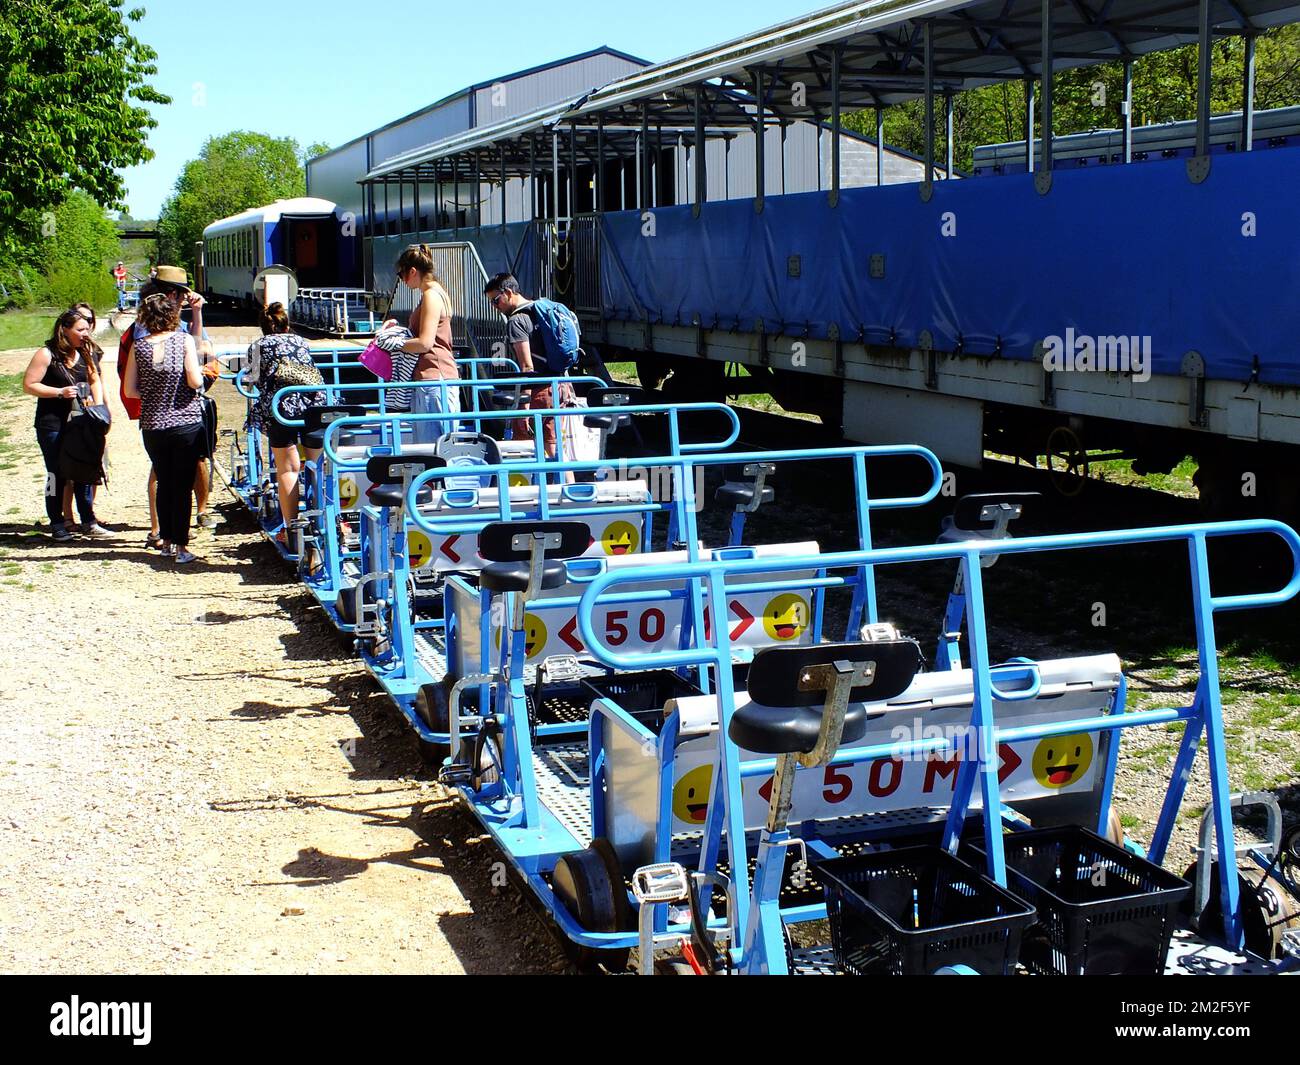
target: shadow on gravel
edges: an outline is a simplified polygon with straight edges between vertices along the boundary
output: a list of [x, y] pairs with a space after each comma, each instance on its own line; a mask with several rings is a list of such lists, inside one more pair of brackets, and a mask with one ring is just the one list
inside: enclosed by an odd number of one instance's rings
[[249, 886], [279, 886], [287, 882], [307, 889], [354, 881], [379, 864], [395, 865], [425, 874], [450, 876], [468, 912], [438, 914], [439, 929], [468, 973], [561, 972], [569, 966], [546, 920], [535, 912], [497, 850], [450, 797], [409, 797], [410, 788], [399, 789], [225, 800], [211, 804], [214, 810], [227, 813], [311, 809], [362, 817], [369, 826], [394, 829], [417, 840], [409, 847], [364, 857], [327, 853], [311, 846], [298, 849], [296, 857], [280, 868], [288, 881], [260, 882]]

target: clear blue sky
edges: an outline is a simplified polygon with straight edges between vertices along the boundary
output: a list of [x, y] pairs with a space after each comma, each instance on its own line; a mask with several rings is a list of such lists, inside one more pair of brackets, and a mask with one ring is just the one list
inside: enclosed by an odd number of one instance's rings
[[126, 172], [127, 202], [134, 217], [154, 218], [185, 162], [195, 157], [206, 138], [242, 128], [296, 139], [302, 147], [318, 141], [337, 146], [471, 84], [605, 45], [657, 63], [828, 6], [830, 0], [654, 0], [632, 6], [616, 0], [553, 0], [549, 3], [367, 2], [363, 0], [139, 0], [147, 13], [134, 32], [159, 53], [156, 87], [173, 99], [171, 106], [154, 108], [159, 125], [148, 137], [156, 158]]

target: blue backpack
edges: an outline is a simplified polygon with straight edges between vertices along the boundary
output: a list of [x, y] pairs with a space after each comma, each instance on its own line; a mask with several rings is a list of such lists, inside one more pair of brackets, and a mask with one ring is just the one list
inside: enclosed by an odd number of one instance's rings
[[581, 340], [580, 327], [577, 317], [567, 306], [552, 300], [542, 298], [534, 301], [530, 308], [543, 335], [547, 367], [553, 372], [560, 373], [565, 372], [577, 365]]

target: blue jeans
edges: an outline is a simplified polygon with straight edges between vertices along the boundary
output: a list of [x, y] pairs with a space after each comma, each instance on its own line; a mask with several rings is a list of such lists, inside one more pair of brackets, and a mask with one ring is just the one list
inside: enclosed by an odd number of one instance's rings
[[[411, 388], [411, 414], [460, 413], [460, 391], [458, 379], [447, 379], [448, 383], [445, 388], [431, 385]], [[459, 422], [450, 420], [444, 421], [427, 420], [413, 423], [412, 441], [416, 443], [425, 444], [435, 443], [438, 438], [459, 428]], [[443, 405], [443, 395], [447, 398], [445, 411]]]
[[[37, 426], [36, 433], [47, 473], [45, 492], [46, 512], [52, 528], [64, 527], [63, 498], [66, 480], [58, 474], [59, 448], [62, 426], [57, 429]], [[96, 523], [93, 507], [93, 489], [91, 485], [75, 483], [73, 494], [82, 523], [87, 525]]]

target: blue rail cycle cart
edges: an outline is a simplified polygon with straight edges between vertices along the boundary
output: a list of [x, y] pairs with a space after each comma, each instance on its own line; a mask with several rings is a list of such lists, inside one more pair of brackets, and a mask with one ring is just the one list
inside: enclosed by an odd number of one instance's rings
[[[591, 795], [614, 890], [632, 884], [622, 921], [638, 910], [642, 971], [665, 944], [701, 972], [1010, 972], [1267, 972], [1297, 967], [1289, 944], [1280, 958], [1252, 950], [1244, 927], [1253, 902], [1241, 892], [1228, 782], [1214, 621], [1217, 613], [1285, 603], [1300, 589], [1300, 537], [1283, 523], [1260, 520], [1007, 539], [972, 536], [940, 544], [762, 560], [717, 558], [595, 577], [579, 603], [579, 631], [590, 653], [613, 669], [697, 670], [716, 679], [715, 693], [678, 698], [655, 729], [609, 692], [592, 705], [590, 749], [604, 776]], [[981, 569], [990, 557], [1167, 543], [1187, 546], [1200, 676], [1190, 705], [1127, 711], [1120, 660], [1113, 654], [1051, 660], [991, 661]], [[866, 624], [857, 640], [758, 650], [740, 684], [726, 626], [687, 647], [650, 655], [617, 647], [596, 622], [603, 604], [632, 597], [660, 604], [695, 583], [720, 603], [739, 585], [775, 596], [834, 585], [881, 565], [955, 562], [961, 571], [969, 666], [924, 671], [919, 645], [886, 625]], [[1105, 838], [1121, 730], [1176, 723], [1185, 725], [1147, 857]], [[1161, 867], [1201, 742], [1209, 761], [1215, 912], [1185, 917], [1192, 885]], [[1251, 535], [1277, 536], [1290, 554], [1290, 578], [1277, 590], [1223, 597], [1211, 591], [1207, 542]], [[820, 886], [815, 898], [793, 898], [792, 881]]]
[[[635, 525], [627, 551], [592, 554], [593, 522], [607, 519], [600, 506], [547, 510], [534, 519], [495, 520], [478, 532], [479, 569], [451, 574], [446, 581], [444, 645], [426, 659], [446, 672], [432, 683], [405, 673], [409, 654], [368, 662], [393, 699], [410, 699], [421, 737], [441, 764], [440, 779], [457, 790], [562, 932], [577, 961], [617, 963], [636, 942], [636, 932], [623, 929], [626, 895], [603, 825], [604, 738], [597, 733], [599, 694], [621, 696], [631, 720], [666, 726], [673, 700], [710, 691], [716, 680], [706, 672], [650, 667], [624, 674], [601, 663], [587, 650], [578, 612], [584, 590], [603, 575], [619, 573], [639, 584], [638, 574], [710, 561], [749, 560], [760, 566], [798, 556], [809, 583], [806, 593], [773, 598], [759, 582], [717, 602], [696, 584], [653, 603], [635, 589], [597, 610], [603, 638], [652, 659], [693, 645], [692, 633], [712, 631], [715, 623], [732, 633], [733, 668], [743, 669], [764, 645], [814, 645], [822, 639], [824, 617], [816, 542], [706, 548], [699, 542], [695, 470], [712, 466], [735, 468], [757, 463], [841, 462], [858, 494], [857, 542], [870, 546], [872, 512], [927, 503], [940, 491], [941, 471], [936, 458], [922, 447], [840, 448], [782, 452], [663, 455], [636, 460], [645, 467], [669, 469], [674, 487], [663, 540]], [[865, 471], [869, 460], [902, 457], [924, 470], [923, 490], [910, 497], [873, 498]], [[433, 535], [438, 527], [420, 501], [422, 492], [461, 473], [450, 466], [422, 471], [405, 486], [405, 519]], [[599, 462], [524, 463], [472, 469], [474, 476], [501, 479], [523, 472], [544, 479], [595, 471]], [[840, 584], [851, 590], [850, 628], [874, 613], [875, 590], [869, 567]], [[635, 740], [643, 768], [657, 765], [652, 734], [643, 729]], [[737, 490], [719, 491], [719, 503], [733, 506]], [[609, 890], [589, 892], [577, 885], [597, 882]]]

